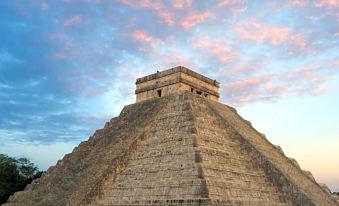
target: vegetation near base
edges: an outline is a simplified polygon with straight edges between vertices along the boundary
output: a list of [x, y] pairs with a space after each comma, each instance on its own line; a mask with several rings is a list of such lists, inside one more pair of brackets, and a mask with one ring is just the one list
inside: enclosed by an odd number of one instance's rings
[[34, 165], [29, 159], [25, 158], [14, 158], [0, 153], [0, 204], [5, 203], [11, 194], [12, 195], [14, 192], [22, 190], [35, 179], [40, 177], [43, 172], [38, 170], [37, 166]]

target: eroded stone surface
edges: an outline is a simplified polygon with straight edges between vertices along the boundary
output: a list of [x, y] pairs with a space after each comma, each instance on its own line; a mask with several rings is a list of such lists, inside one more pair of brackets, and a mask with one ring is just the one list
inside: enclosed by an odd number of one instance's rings
[[112, 119], [103, 129], [97, 130], [89, 140], [81, 143], [72, 153], [67, 155], [54, 166], [49, 169], [41, 178], [35, 181], [23, 191], [15, 193], [10, 199], [6, 206], [32, 205], [99, 205], [103, 206], [122, 205], [254, 205], [258, 206], [317, 205], [338, 205], [336, 201], [277, 148], [273, 145], [237, 114], [235, 110], [218, 102], [209, 100], [198, 95], [187, 92], [183, 92], [153, 99], [126, 106], [118, 117]]

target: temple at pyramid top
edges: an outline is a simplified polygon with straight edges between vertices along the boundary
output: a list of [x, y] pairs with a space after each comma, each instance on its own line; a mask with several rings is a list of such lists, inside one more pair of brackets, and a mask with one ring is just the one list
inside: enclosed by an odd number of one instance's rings
[[219, 99], [219, 85], [220, 83], [216, 81], [195, 72], [189, 69], [182, 66], [178, 66], [173, 68], [160, 72], [155, 73], [150, 75], [139, 78], [136, 81], [136, 103], [147, 99], [165, 96], [166, 95], [179, 92], [180, 91], [189, 91], [195, 93], [204, 97], [211, 100], [218, 101]]

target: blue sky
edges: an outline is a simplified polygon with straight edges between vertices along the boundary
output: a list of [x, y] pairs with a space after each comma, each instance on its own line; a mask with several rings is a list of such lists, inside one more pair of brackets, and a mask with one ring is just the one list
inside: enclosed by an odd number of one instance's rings
[[333, 190], [339, 191], [339, 0], [254, 1], [236, 0], [208, 0], [204, 1], [178, 0], [168, 1], [136, 0], [63, 0], [57, 1], [35, 0], [19, 1], [5, 0], [0, 3], [0, 152], [18, 157], [25, 156], [31, 159], [44, 169], [52, 165], [81, 141], [85, 140], [97, 129], [103, 127], [104, 123], [119, 113], [123, 106], [134, 102], [135, 78], [179, 65], [185, 66], [221, 82], [221, 102], [236, 107], [242, 116], [251, 121], [258, 130], [264, 133], [272, 143], [281, 145], [287, 155], [296, 158], [303, 169], [311, 170], [318, 181], [327, 183]]

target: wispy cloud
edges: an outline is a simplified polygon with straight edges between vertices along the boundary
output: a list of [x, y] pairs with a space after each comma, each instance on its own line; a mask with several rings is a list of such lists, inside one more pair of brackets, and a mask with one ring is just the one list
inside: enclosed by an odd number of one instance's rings
[[160, 22], [164, 23], [168, 25], [173, 25], [175, 22], [174, 18], [174, 14], [168, 11], [166, 7], [161, 1], [143, 0], [139, 1], [127, 0], [121, 0], [121, 2], [132, 7], [135, 7], [140, 8], [153, 10], [160, 18]]
[[[297, 68], [293, 68], [288, 71], [264, 74], [259, 76], [255, 76], [231, 82], [224, 85], [224, 91], [227, 95], [227, 101], [238, 106], [246, 105], [251, 102], [260, 101], [276, 101], [281, 98], [285, 98], [289, 96], [298, 95], [319, 95], [324, 93], [327, 89], [328, 83], [336, 69], [339, 69], [338, 61], [332, 60], [327, 62], [322, 61], [312, 64], [308, 64]], [[249, 71], [251, 68], [247, 66], [243, 66], [232, 70], [229, 74]]]
[[233, 50], [229, 44], [228, 45], [224, 39], [224, 41], [211, 38], [212, 37], [199, 37], [201, 38], [194, 39], [192, 43], [193, 46], [197, 48], [201, 49], [209, 55], [212, 56], [217, 59], [221, 62], [228, 62], [234, 60], [237, 56], [238, 54], [234, 51]]
[[289, 43], [301, 49], [305, 48], [307, 44], [307, 41], [305, 37], [299, 34], [294, 33], [293, 30], [288, 27], [280, 27], [263, 25], [255, 20], [250, 20], [248, 21], [244, 21], [237, 24], [233, 29], [233, 31], [239, 34], [242, 38], [253, 41], [257, 42], [261, 42], [266, 41], [274, 45], [288, 44]]
[[157, 39], [156, 39], [148, 34], [146, 31], [138, 30], [134, 31], [133, 30], [132, 35], [131, 33], [133, 39], [140, 41], [146, 42], [151, 44], [154, 43], [161, 41]]
[[303, 49], [307, 46], [307, 42], [306, 38], [301, 35], [294, 35], [290, 37], [290, 39], [295, 46], [301, 49]]
[[83, 21], [81, 16], [77, 15], [71, 17], [70, 18], [65, 20], [64, 23], [65, 26], [70, 26], [82, 23], [82, 21]]
[[190, 7], [192, 3], [192, 0], [174, 0], [172, 4], [173, 7], [176, 8], [183, 8]]
[[250, 60], [245, 62], [242, 62], [240, 61], [231, 66], [220, 71], [218, 75], [223, 78], [227, 78], [231, 76], [233, 77], [244, 76], [248, 76], [254, 74], [252, 73], [256, 73], [256, 74], [264, 70], [265, 70], [265, 66], [268, 65], [268, 61], [264, 59], [258, 59], [254, 60]]
[[317, 7], [339, 7], [339, 1], [337, 0], [316, 0], [315, 4], [313, 4]]
[[166, 11], [162, 11], [158, 13], [159, 17], [163, 20], [161, 21], [168, 25], [174, 25], [175, 23], [175, 17], [173, 13]]
[[[336, 39], [338, 31], [335, 25], [338, 17], [334, 13], [336, 2], [317, 1], [313, 3], [301, 1], [289, 2], [290, 6], [300, 9], [300, 12], [293, 14], [281, 3], [255, 3], [238, 0], [226, 1], [203, 1], [180, 0], [170, 1], [134, 0], [102, 1], [96, 0], [80, 1], [76, 0], [55, 2], [41, 0], [25, 5], [14, 1], [0, 2], [1, 27], [0, 56], [0, 110], [3, 117], [0, 121], [3, 129], [23, 132], [17, 128], [27, 121], [32, 122], [31, 126], [27, 125], [25, 138], [31, 141], [43, 139], [52, 141], [53, 135], [57, 141], [67, 141], [62, 134], [63, 121], [71, 126], [67, 130], [86, 137], [92, 127], [89, 123], [80, 121], [89, 118], [95, 113], [106, 114], [111, 113], [103, 109], [106, 104], [119, 103], [121, 99], [133, 99], [134, 81], [139, 76], [180, 64], [192, 68], [219, 80], [222, 84], [222, 96], [239, 105], [260, 101], [278, 100], [303, 93], [307, 95], [317, 95], [326, 90], [326, 84], [331, 78], [324, 70], [303, 68], [299, 65], [317, 65], [325, 59], [331, 60], [338, 58], [335, 49], [338, 45]], [[61, 127], [52, 127], [56, 132], [48, 132], [51, 127], [46, 124], [39, 126], [43, 121], [53, 126], [52, 120]], [[321, 11], [322, 15], [315, 21], [307, 18], [311, 15], [319, 15], [314, 11]], [[338, 69], [331, 69], [332, 75], [338, 75]], [[80, 113], [84, 110], [92, 110], [82, 117]], [[21, 111], [21, 116], [8, 111]], [[265, 12], [270, 14], [270, 18], [262, 17]], [[271, 13], [272, 4], [278, 9]], [[299, 66], [293, 66], [291, 62], [297, 62]], [[285, 19], [294, 19], [293, 24]], [[83, 103], [80, 110], [76, 105]], [[81, 127], [77, 132], [72, 129]], [[94, 109], [94, 104], [101, 105]], [[258, 8], [263, 12], [257, 13]], [[293, 81], [293, 86], [288, 85]], [[49, 105], [43, 107], [37, 105]]]
[[219, 0], [218, 6], [221, 7], [238, 5], [238, 4], [242, 4], [243, 2], [243, 0]]
[[309, 2], [308, 4], [308, 1], [304, 0], [288, 0], [288, 6], [293, 7], [300, 7], [302, 8], [308, 6]]
[[191, 27], [195, 26], [195, 25], [205, 21], [206, 20], [212, 17], [214, 17], [213, 16], [212, 12], [208, 11], [205, 11], [201, 12], [194, 12], [189, 14], [183, 18], [181, 22], [181, 26], [185, 29], [191, 28]]

